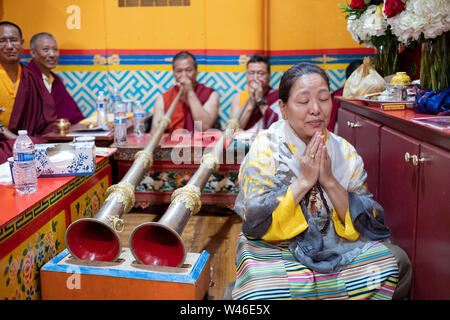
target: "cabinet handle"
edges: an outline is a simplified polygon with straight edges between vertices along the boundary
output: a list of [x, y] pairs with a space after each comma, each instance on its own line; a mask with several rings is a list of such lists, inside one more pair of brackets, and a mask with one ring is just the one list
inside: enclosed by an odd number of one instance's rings
[[408, 163], [410, 161], [411, 157], [411, 156], [407, 151], [404, 156], [405, 162]]
[[352, 123], [354, 122], [347, 121], [347, 126], [350, 128], [355, 128], [363, 126], [361, 124], [357, 122], [358, 123]]
[[414, 155], [410, 158], [412, 158], [412, 161], [414, 166], [418, 166], [420, 163], [424, 163], [426, 161], [425, 158], [418, 158], [418, 156], [416, 155]]

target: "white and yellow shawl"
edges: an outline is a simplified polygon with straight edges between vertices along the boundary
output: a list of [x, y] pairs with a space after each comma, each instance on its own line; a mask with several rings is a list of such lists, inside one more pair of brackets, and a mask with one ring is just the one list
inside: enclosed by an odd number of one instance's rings
[[337, 271], [357, 255], [368, 248], [375, 241], [389, 237], [390, 233], [383, 223], [383, 210], [373, 199], [365, 184], [366, 176], [362, 159], [351, 144], [344, 139], [327, 131], [325, 135], [327, 149], [331, 159], [333, 175], [349, 193], [349, 204], [344, 223], [339, 218], [329, 197], [324, 192], [324, 197], [333, 213], [329, 228], [323, 236], [318, 230], [326, 223], [327, 213], [319, 194], [313, 189], [307, 200], [296, 204], [289, 187], [300, 174], [301, 170], [298, 158], [305, 151], [306, 145], [294, 132], [287, 121], [281, 119], [266, 130], [259, 133], [242, 163], [239, 172], [240, 190], [235, 205], [235, 210], [243, 219], [243, 231], [248, 238], [270, 241], [291, 240], [290, 248], [298, 260], [309, 267], [324, 272]]

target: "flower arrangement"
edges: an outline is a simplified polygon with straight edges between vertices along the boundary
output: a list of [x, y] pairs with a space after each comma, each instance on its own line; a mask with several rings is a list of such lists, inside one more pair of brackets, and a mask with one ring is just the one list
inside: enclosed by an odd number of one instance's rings
[[380, 5], [384, 4], [382, 0], [375, 1], [371, 0], [352, 0], [351, 5], [341, 6], [346, 14], [347, 13], [346, 17], [347, 21], [347, 29], [355, 41], [370, 48], [374, 47], [371, 40], [371, 37], [382, 36], [386, 34], [387, 25], [386, 20], [382, 14]]
[[433, 90], [443, 90], [449, 87], [450, 83], [450, 63], [448, 53], [448, 48], [450, 25], [450, 1], [446, 0], [385, 0], [383, 13], [393, 33], [399, 41], [408, 46], [417, 43], [422, 44], [420, 79], [421, 87]]
[[450, 2], [447, 0], [385, 0], [383, 14], [387, 18], [387, 22], [391, 28], [392, 32], [402, 43], [407, 44], [411, 43], [411, 41], [420, 40], [423, 35], [423, 39], [434, 39], [446, 32], [450, 30]]
[[387, 18], [383, 14], [382, 10], [384, 4], [384, 0], [352, 0], [350, 4], [344, 5], [340, 5], [346, 14], [347, 24], [347, 29], [355, 41], [367, 47], [377, 49], [377, 54], [375, 58], [375, 69], [383, 76], [394, 74], [398, 69], [398, 42], [397, 37], [392, 34], [390, 27], [387, 22]]
[[350, 4], [340, 5], [346, 14], [348, 30], [355, 41], [368, 47], [377, 47], [377, 53], [375, 61], [377, 71], [383, 76], [395, 73], [398, 67], [398, 47], [407, 47], [422, 46], [420, 77], [422, 87], [434, 90], [442, 90], [450, 86], [450, 59], [448, 55], [450, 23], [450, 0], [351, 0]]

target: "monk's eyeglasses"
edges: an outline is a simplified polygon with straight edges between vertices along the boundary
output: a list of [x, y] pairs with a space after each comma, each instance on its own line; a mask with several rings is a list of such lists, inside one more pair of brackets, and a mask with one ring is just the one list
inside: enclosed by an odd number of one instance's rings
[[12, 45], [19, 45], [21, 43], [21, 39], [17, 38], [0, 38], [0, 46], [4, 46], [5, 45], [9, 42]]

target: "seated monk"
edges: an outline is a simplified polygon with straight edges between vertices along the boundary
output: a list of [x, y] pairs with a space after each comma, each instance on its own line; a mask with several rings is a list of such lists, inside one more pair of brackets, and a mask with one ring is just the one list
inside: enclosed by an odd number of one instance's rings
[[192, 133], [195, 131], [204, 131], [215, 127], [219, 108], [219, 96], [215, 90], [197, 82], [197, 65], [195, 57], [189, 52], [183, 51], [176, 54], [173, 59], [172, 64], [176, 85], [159, 97], [155, 102], [151, 129], [150, 133], [153, 134], [157, 131], [159, 121], [168, 109], [178, 93], [180, 88], [183, 88], [180, 98], [171, 117], [171, 124], [168, 130], [171, 133], [178, 129], [184, 129]]
[[411, 264], [407, 255], [401, 248], [390, 243], [390, 231], [384, 224], [384, 212], [382, 207], [374, 200], [366, 185], [367, 176], [362, 159], [347, 141], [326, 130], [332, 109], [329, 80], [324, 70], [314, 64], [301, 63], [294, 66], [284, 73], [279, 86], [279, 103], [283, 118], [268, 129], [259, 133], [241, 165], [239, 176], [240, 190], [235, 203], [235, 211], [243, 218], [242, 229], [237, 248], [236, 263], [237, 268], [235, 285], [231, 295], [235, 299], [401, 299], [407, 297], [411, 278]]
[[271, 88], [269, 84], [270, 78], [270, 63], [269, 58], [256, 53], [247, 63], [247, 70], [246, 75], [248, 88], [244, 91], [235, 94], [232, 99], [231, 112], [231, 117], [236, 118], [239, 110], [244, 104], [247, 99], [250, 98], [249, 103], [245, 110], [242, 114], [239, 121], [240, 129], [257, 131], [269, 128], [268, 127], [273, 123], [280, 119], [281, 115], [278, 103], [278, 90]]
[[7, 158], [12, 156], [14, 142], [17, 137], [18, 130], [27, 130], [28, 134], [35, 143], [44, 143], [45, 141], [40, 137], [44, 134], [53, 130], [54, 121], [57, 119], [53, 100], [40, 79], [31, 71], [19, 62], [23, 49], [24, 42], [20, 28], [14, 23], [4, 21], [0, 23], [0, 106], [3, 110], [0, 113], [0, 163], [7, 161]]
[[65, 118], [69, 120], [71, 124], [76, 124], [85, 118], [74, 100], [67, 90], [62, 80], [54, 73], [51, 70], [55, 68], [59, 61], [59, 52], [56, 40], [53, 35], [43, 32], [34, 35], [30, 41], [30, 47], [32, 59], [27, 67], [35, 73], [41, 80], [53, 98], [58, 119], [59, 118]]

